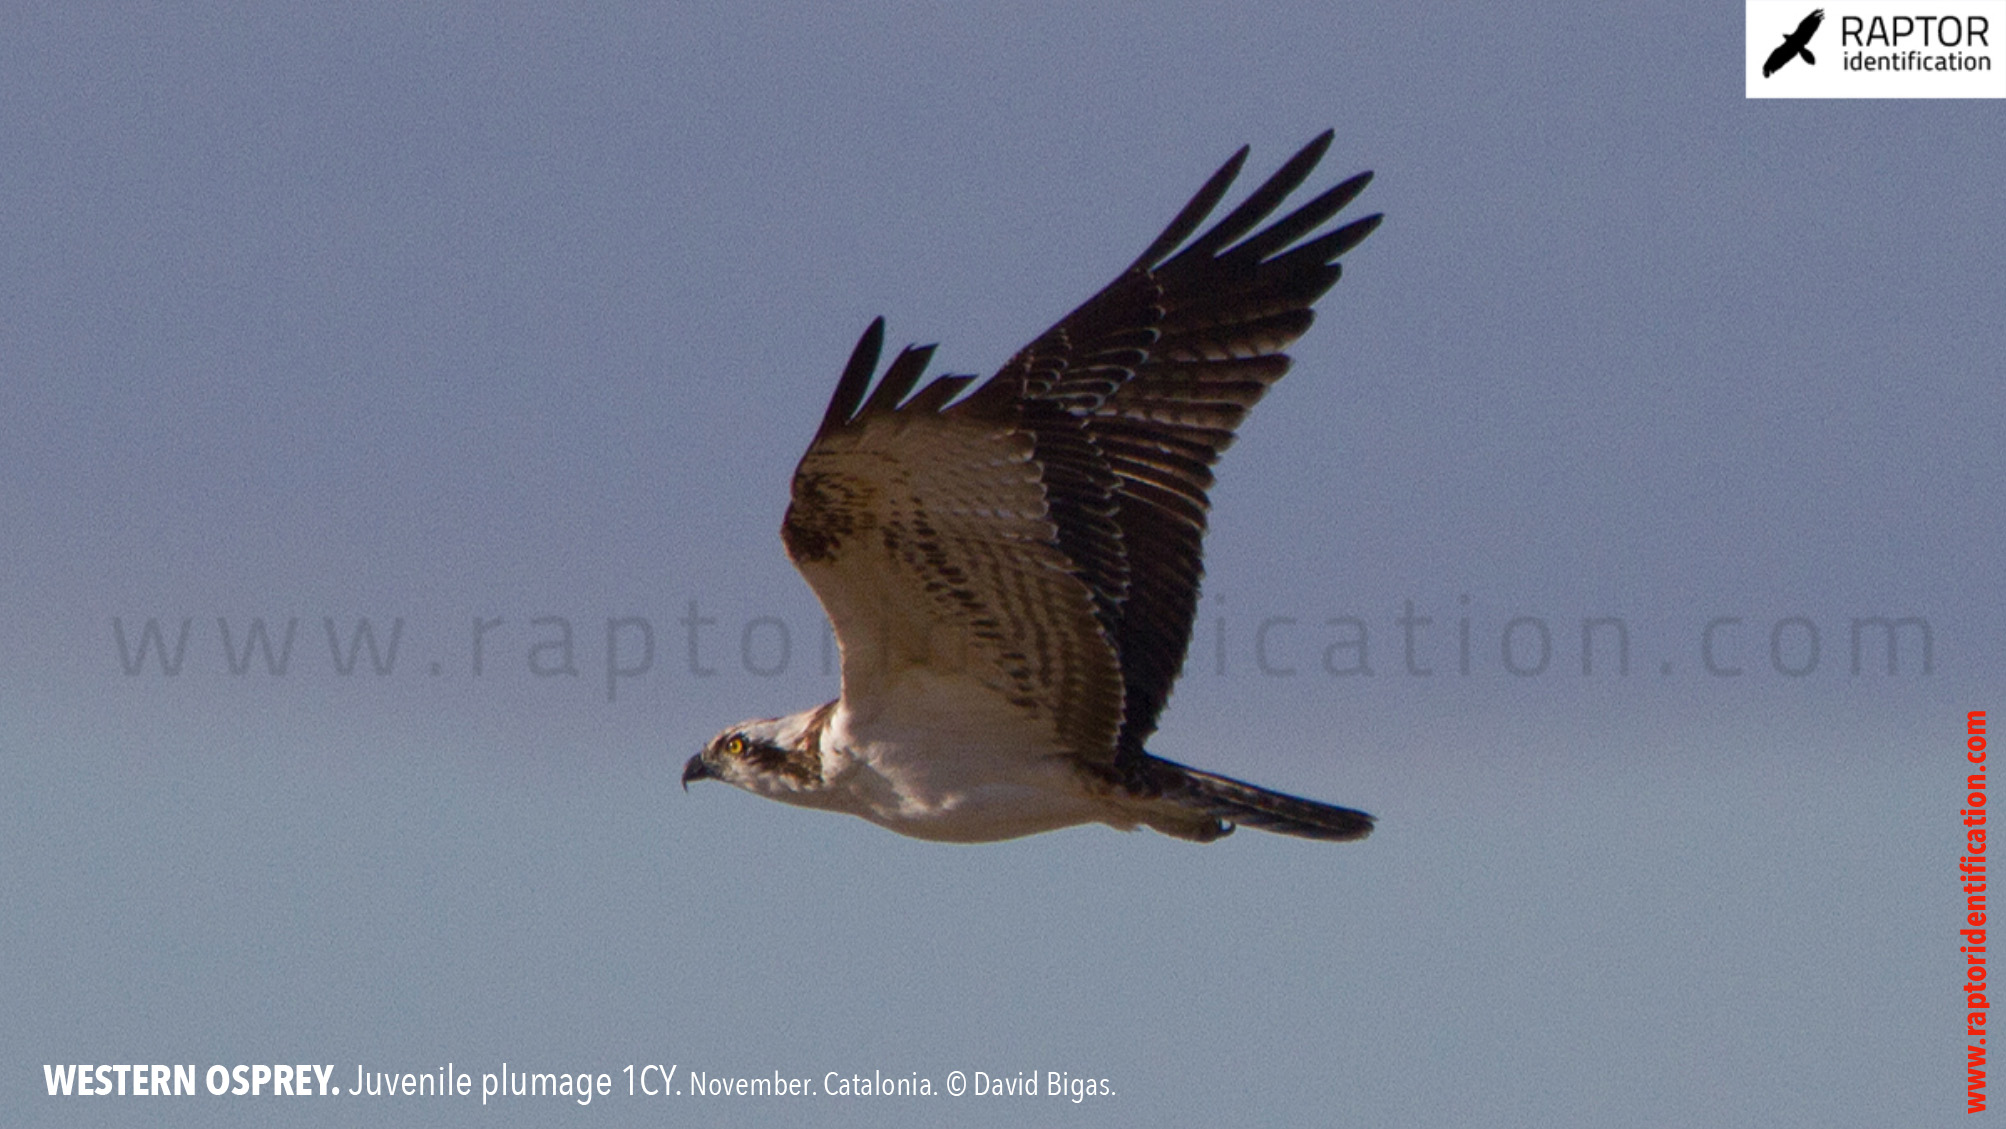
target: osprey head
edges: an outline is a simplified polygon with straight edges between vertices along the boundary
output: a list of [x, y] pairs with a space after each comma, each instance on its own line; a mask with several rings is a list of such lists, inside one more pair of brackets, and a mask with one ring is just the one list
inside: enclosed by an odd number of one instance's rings
[[685, 789], [692, 780], [718, 779], [759, 795], [784, 799], [795, 794], [821, 789], [823, 780], [819, 729], [830, 707], [823, 707], [784, 718], [748, 721], [722, 731], [686, 763], [681, 779]]

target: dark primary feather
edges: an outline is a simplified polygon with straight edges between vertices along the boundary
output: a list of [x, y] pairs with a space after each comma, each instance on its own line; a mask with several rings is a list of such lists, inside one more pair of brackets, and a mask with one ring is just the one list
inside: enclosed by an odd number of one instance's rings
[[1118, 755], [1128, 761], [1140, 756], [1182, 667], [1198, 596], [1211, 470], [1246, 412], [1289, 367], [1282, 349], [1311, 326], [1313, 304], [1341, 275], [1336, 259], [1379, 225], [1375, 214], [1297, 245], [1361, 193], [1371, 174], [1356, 175], [1256, 232], [1313, 170], [1333, 138], [1328, 131], [1307, 145], [1211, 229], [1191, 239], [1245, 162], [1244, 148], [1223, 165], [1131, 268], [1022, 351], [966, 402], [968, 411], [1010, 402], [1059, 402], [1065, 416], [1026, 421], [1040, 437], [1071, 427], [1085, 433], [1113, 485], [1107, 492], [1050, 490], [1058, 514], [1066, 505], [1097, 513], [1112, 501], [1112, 542], [1102, 529], [1061, 528], [1061, 539], [1100, 598], [1103, 620], [1121, 660], [1126, 699]]
[[885, 324], [882, 316], [872, 321], [857, 343], [834, 392], [815, 437], [818, 441], [847, 424], [856, 413], [868, 388], [882, 350]]
[[[1030, 437], [1058, 547], [1092, 593], [1095, 615], [1119, 662], [1123, 694], [1115, 762], [1138, 772], [1151, 762], [1142, 752], [1182, 667], [1197, 602], [1213, 467], [1247, 412], [1289, 368], [1283, 349], [1312, 325], [1312, 305], [1341, 276], [1337, 258], [1363, 240], [1381, 221], [1376, 213], [1320, 235], [1313, 234], [1361, 193], [1372, 174], [1353, 176], [1270, 223], [1270, 217], [1309, 176], [1333, 140], [1325, 131], [1208, 230], [1193, 237], [1222, 199], [1247, 159], [1244, 147], [1223, 165], [1127, 270], [1021, 351], [970, 395], [949, 404], [971, 378], [944, 377], [911, 396], [931, 349], [901, 352], [866, 403], [865, 395], [884, 339], [881, 318], [860, 339], [817, 434], [818, 441], [854, 421], [891, 411], [932, 412], [995, 423]], [[804, 523], [798, 541], [813, 547], [823, 532]], [[1259, 811], [1234, 817], [1254, 823]]]

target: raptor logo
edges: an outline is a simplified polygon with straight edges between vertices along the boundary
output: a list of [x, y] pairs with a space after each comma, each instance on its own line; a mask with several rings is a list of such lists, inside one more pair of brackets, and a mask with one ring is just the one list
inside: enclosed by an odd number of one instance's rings
[[1816, 59], [1807, 47], [1824, 20], [1824, 9], [1816, 9], [1801, 21], [1795, 31], [1785, 36], [1783, 43], [1774, 49], [1767, 58], [1762, 69], [1763, 78], [1768, 78], [1800, 54], [1809, 65], [1815, 65]]

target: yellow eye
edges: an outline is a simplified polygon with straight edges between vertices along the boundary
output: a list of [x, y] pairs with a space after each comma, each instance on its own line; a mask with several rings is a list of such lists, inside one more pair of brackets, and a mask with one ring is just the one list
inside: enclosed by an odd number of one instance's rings
[[731, 736], [725, 743], [722, 750], [725, 755], [735, 757], [742, 755], [746, 748], [746, 742], [741, 736]]

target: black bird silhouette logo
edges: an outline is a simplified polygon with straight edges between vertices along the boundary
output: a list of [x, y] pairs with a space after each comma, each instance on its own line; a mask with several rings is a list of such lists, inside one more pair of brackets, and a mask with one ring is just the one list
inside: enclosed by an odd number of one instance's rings
[[1762, 72], [1764, 78], [1768, 78], [1800, 54], [1808, 65], [1816, 65], [1815, 57], [1808, 48], [1809, 43], [1821, 25], [1824, 18], [1824, 9], [1816, 9], [1803, 19], [1794, 31], [1784, 37], [1784, 42], [1771, 52], [1764, 64]]

